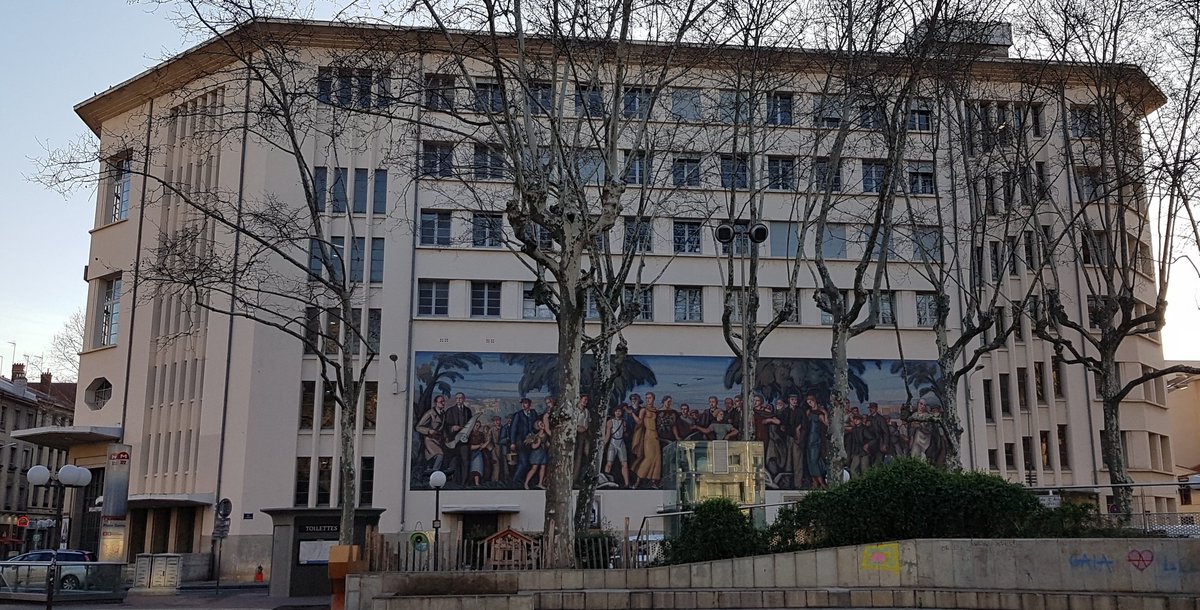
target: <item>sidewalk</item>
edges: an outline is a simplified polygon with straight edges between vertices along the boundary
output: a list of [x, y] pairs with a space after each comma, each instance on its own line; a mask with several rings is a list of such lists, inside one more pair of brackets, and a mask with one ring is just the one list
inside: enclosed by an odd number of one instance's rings
[[[329, 596], [300, 598], [270, 597], [264, 588], [249, 589], [239, 588], [235, 589], [222, 589], [219, 594], [212, 590], [188, 590], [167, 594], [148, 594], [130, 593], [122, 603], [97, 604], [62, 604], [63, 610], [113, 610], [132, 608], [148, 610], [186, 608], [200, 608], [218, 610], [329, 610]], [[23, 608], [36, 608], [39, 604], [9, 602], [2, 607], [17, 610]]]

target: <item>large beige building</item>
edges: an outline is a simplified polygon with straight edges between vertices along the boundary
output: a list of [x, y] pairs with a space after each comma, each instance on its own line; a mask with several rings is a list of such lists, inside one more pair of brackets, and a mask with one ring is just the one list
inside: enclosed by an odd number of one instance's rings
[[[422, 57], [417, 87], [409, 91], [398, 69], [387, 75], [334, 65], [364, 32], [331, 24], [254, 25], [287, 34], [296, 67], [300, 154], [325, 209], [322, 231], [351, 252], [348, 279], [361, 285], [356, 306], [368, 331], [352, 360], [360, 365], [374, 352], [356, 429], [360, 505], [382, 508], [383, 533], [428, 530], [435, 511], [425, 478], [435, 466], [452, 472], [441, 498], [445, 530], [467, 534], [542, 527], [543, 493], [536, 488], [537, 449], [524, 443], [533, 419], [519, 411], [524, 395], [538, 412], [554, 383], [536, 375], [538, 364], [558, 350], [555, 324], [532, 290], [535, 272], [505, 245], [512, 232], [496, 203], [477, 193], [506, 188], [502, 159], [461, 135], [461, 114], [487, 108], [497, 87], [482, 70], [472, 77]], [[260, 563], [270, 569], [272, 522], [263, 509], [337, 506], [337, 413], [322, 396], [319, 365], [300, 340], [263, 324], [198, 308], [193, 295], [133, 281], [168, 235], [199, 226], [223, 248], [235, 247], [229, 234], [182, 203], [185, 194], [212, 192], [243, 203], [305, 201], [293, 153], [264, 141], [273, 136], [245, 114], [244, 70], [212, 40], [79, 104], [76, 111], [99, 138], [108, 166], [100, 185], [88, 262], [88, 344], [82, 359], [74, 428], [68, 432], [75, 464], [102, 467], [107, 443], [119, 440], [133, 446], [128, 552], [209, 553], [216, 500], [227, 496], [235, 508], [222, 571], [247, 579]], [[722, 327], [725, 258], [711, 234], [727, 195], [757, 185], [770, 238], [760, 246], [761, 319], [768, 319], [784, 297], [795, 250], [797, 195], [805, 191], [808, 142], [852, 119], [847, 108], [832, 113], [821, 106], [819, 65], [796, 55], [795, 73], [761, 99], [770, 137], [762, 150], [736, 151], [722, 133], [731, 123], [722, 115], [737, 98], [713, 65], [662, 90], [670, 100], [644, 111], [641, 93], [624, 93], [623, 112], [647, 119], [661, 153], [625, 166], [629, 180], [665, 201], [646, 227], [635, 215], [622, 218], [611, 235], [613, 249], [640, 248], [652, 284], [626, 337], [639, 365], [622, 394], [653, 392], [660, 404], [671, 394], [674, 411], [659, 416], [653, 442], [642, 418], [618, 417], [603, 451], [612, 463], [599, 493], [598, 519], [617, 530], [674, 502], [649, 443], [734, 434], [706, 418], [707, 398], [738, 395]], [[855, 408], [877, 403], [892, 436], [867, 458], [906, 454], [939, 459], [940, 438], [899, 423], [900, 404], [929, 396], [921, 375], [937, 357], [932, 331], [932, 286], [916, 269], [922, 247], [963, 254], [957, 278], [976, 269], [981, 282], [999, 288], [1006, 313], [1029, 289], [1042, 251], [1062, 273], [1058, 290], [1073, 315], [1085, 316], [1084, 257], [1046, 247], [1042, 234], [1062, 222], [1051, 210], [1072, 207], [1079, 168], [1062, 159], [1084, 134], [1062, 126], [1089, 107], [1085, 88], [1066, 82], [1064, 106], [1054, 94], [1022, 100], [1027, 64], [1008, 59], [1002, 35], [979, 61], [977, 98], [920, 100], [909, 108], [904, 190], [924, 221], [897, 220], [895, 273], [890, 274], [880, 326], [850, 340]], [[1092, 377], [1079, 367], [1054, 365], [1053, 351], [1023, 323], [1002, 348], [983, 357], [956, 397], [963, 425], [964, 464], [1036, 487], [1094, 486], [1104, 502], [1100, 405]], [[1039, 183], [1029, 226], [988, 229], [990, 237], [973, 244], [954, 226], [928, 220], [937, 209], [970, 218], [974, 203], [1014, 207], [1011, 178], [981, 190], [957, 183], [938, 151], [960, 140], [950, 116], [956, 108], [1018, 131]], [[793, 376], [758, 387], [768, 400], [828, 400], [829, 328], [813, 300], [813, 276], [800, 273], [799, 310], [763, 344], [763, 357]], [[849, 278], [865, 243], [859, 209], [873, 198], [882, 176], [871, 134], [873, 111], [854, 109], [855, 121], [833, 189], [846, 203], [827, 230], [823, 254], [838, 282]], [[1130, 465], [1138, 480], [1172, 481], [1171, 429], [1161, 383], [1130, 396], [1121, 416]], [[726, 493], [774, 504], [791, 499], [812, 483], [820, 464], [785, 433], [774, 456], [769, 444], [761, 498], [736, 485]], [[1162, 362], [1157, 336], [1132, 338], [1120, 363], [1130, 376]], [[603, 98], [603, 84], [568, 94], [569, 115], [587, 117]], [[1177, 492], [1170, 488], [1142, 492], [1140, 510], [1174, 512]], [[479, 436], [450, 448], [446, 427], [479, 414]], [[792, 421], [803, 435], [819, 428], [801, 410]], [[1001, 153], [1007, 142], [990, 142], [971, 158]], [[213, 293], [199, 296], [220, 310], [229, 296]], [[304, 269], [281, 263], [276, 270], [304, 280]], [[453, 410], [457, 392], [463, 392], [471, 412]], [[444, 412], [430, 401], [444, 391], [451, 394]], [[953, 293], [952, 316], [961, 316], [962, 294]], [[396, 29], [398, 41], [418, 34]], [[1153, 89], [1138, 72], [1136, 86]]]

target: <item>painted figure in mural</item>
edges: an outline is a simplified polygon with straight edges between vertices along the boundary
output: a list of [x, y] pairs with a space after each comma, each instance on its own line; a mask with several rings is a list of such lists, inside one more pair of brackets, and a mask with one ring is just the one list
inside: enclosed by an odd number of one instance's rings
[[908, 455], [908, 437], [907, 426], [903, 421], [897, 420], [889, 421], [890, 435], [889, 456], [893, 459], [899, 457]]
[[741, 426], [743, 422], [744, 401], [740, 395], [734, 397], [732, 406], [727, 406], [726, 410], [727, 420], [728, 421], [736, 425]]
[[500, 416], [493, 416], [491, 422], [486, 431], [488, 436], [488, 458], [491, 464], [491, 468], [486, 479], [490, 482], [506, 481], [507, 462], [504, 455], [507, 444], [502, 438], [503, 425]]
[[873, 439], [868, 452], [869, 461], [868, 466], [875, 466], [881, 464], [889, 449], [890, 432], [887, 417], [880, 413], [878, 403], [871, 401], [868, 405], [868, 413], [864, 419], [864, 423], [871, 433]]
[[865, 472], [869, 466], [869, 460], [870, 446], [875, 440], [873, 433], [865, 423], [860, 415], [852, 415], [850, 419], [851, 423], [844, 437], [844, 445], [850, 458], [849, 473], [851, 478], [859, 476]]
[[531, 408], [532, 403], [529, 398], [520, 398], [521, 409], [514, 413], [510, 434], [510, 450], [517, 453], [517, 460], [512, 482], [515, 486], [523, 486], [531, 465], [530, 458], [530, 448], [523, 442], [528, 436], [536, 431], [535, 422], [539, 421], [541, 416]]
[[[720, 409], [718, 398], [714, 395], [710, 395], [707, 400], [707, 408], [697, 413], [695, 424], [697, 432], [701, 432], [716, 420], [716, 414]], [[708, 440], [713, 440], [712, 435], [706, 432], [704, 438]]]
[[619, 463], [622, 477], [621, 486], [628, 486], [630, 482], [629, 461], [626, 439], [629, 434], [629, 429], [626, 422], [625, 414], [630, 405], [626, 403], [622, 403], [614, 408], [612, 414], [605, 423], [602, 445], [605, 449], [605, 460], [604, 473], [612, 478], [613, 463]]
[[942, 409], [940, 405], [935, 404], [930, 410], [931, 416], [931, 420], [928, 424], [930, 428], [931, 436], [931, 443], [927, 455], [932, 462], [940, 467], [944, 467], [948, 440], [945, 435], [945, 431], [942, 426]]
[[524, 481], [524, 489], [531, 489], [530, 484], [536, 477], [537, 483], [536, 488], [545, 489], [544, 484], [545, 471], [548, 460], [548, 451], [549, 433], [541, 418], [534, 421], [535, 431], [527, 436], [522, 443], [530, 449], [529, 459], [530, 467]]
[[589, 404], [590, 398], [586, 393], [580, 396], [578, 408], [575, 415], [576, 431], [576, 439], [574, 453], [574, 477], [576, 481], [580, 481], [580, 475], [586, 463], [592, 458], [593, 452], [592, 444], [587, 439], [587, 432], [590, 422]]
[[434, 398], [433, 408], [426, 411], [416, 425], [416, 430], [422, 439], [424, 464], [427, 470], [432, 471], [441, 470], [443, 466], [444, 456], [443, 433], [445, 422], [446, 398], [443, 394]]
[[677, 434], [680, 439], [687, 440], [695, 440], [700, 434], [696, 431], [697, 417], [697, 413], [693, 412], [687, 403], [682, 403], [677, 425]]
[[766, 483], [767, 488], [780, 488], [783, 479], [790, 467], [788, 463], [788, 455], [785, 443], [786, 433], [776, 410], [770, 403], [765, 402], [761, 394], [756, 393], [752, 399], [754, 412], [755, 438], [764, 444], [765, 467], [768, 477]]
[[825, 458], [827, 454], [827, 432], [829, 424], [827, 411], [818, 404], [814, 395], [810, 394], [805, 398], [808, 409], [806, 413], [807, 424], [806, 447], [805, 459], [807, 475], [813, 488], [826, 488], [826, 473]]
[[506, 484], [512, 480], [512, 472], [515, 467], [517, 454], [514, 450], [510, 449], [512, 442], [512, 429], [513, 417], [510, 415], [504, 418], [499, 430], [499, 437], [498, 450], [500, 453], [499, 481]]
[[714, 421], [706, 427], [699, 428], [699, 430], [707, 434], [711, 438], [715, 440], [729, 440], [737, 436], [738, 430], [731, 424], [726, 421], [724, 411], [717, 410]]
[[645, 482], [652, 486], [656, 488], [661, 478], [662, 464], [661, 447], [659, 443], [657, 429], [657, 409], [654, 403], [655, 396], [653, 392], [645, 392], [645, 405], [640, 412], [633, 415], [636, 425], [633, 436], [633, 448], [635, 456], [633, 489]]
[[786, 402], [781, 409], [777, 409], [777, 416], [781, 421], [780, 432], [787, 459], [787, 480], [781, 483], [782, 487], [797, 489], [801, 487], [804, 469], [803, 465], [804, 461], [800, 430], [803, 424], [803, 415], [797, 394], [791, 393], [787, 398]]
[[491, 473], [495, 468], [495, 463], [492, 457], [492, 439], [489, 432], [480, 421], [476, 420], [469, 434], [470, 465], [469, 470], [469, 483], [474, 486], [479, 486]]
[[460, 484], [466, 485], [469, 478], [469, 463], [470, 459], [469, 438], [471, 431], [468, 426], [472, 421], [473, 411], [467, 404], [465, 394], [459, 391], [455, 396], [455, 403], [446, 410], [445, 425], [449, 435], [444, 439], [447, 445], [446, 470], [455, 474]]
[[909, 427], [910, 446], [909, 455], [922, 460], [928, 460], [928, 452], [932, 443], [932, 428], [930, 420], [931, 416], [927, 403], [924, 399], [918, 399], [917, 412], [913, 414]]
[[660, 447], [665, 448], [666, 445], [679, 440], [678, 427], [678, 412], [673, 409], [673, 397], [669, 395], [663, 397], [661, 403], [661, 407], [658, 411], [656, 416], [658, 439]]

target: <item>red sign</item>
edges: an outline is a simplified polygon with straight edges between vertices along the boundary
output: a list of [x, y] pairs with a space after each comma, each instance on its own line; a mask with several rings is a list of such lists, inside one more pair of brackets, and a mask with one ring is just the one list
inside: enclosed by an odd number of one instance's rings
[[24, 515], [22, 515], [17, 517], [17, 526], [24, 528], [28, 527], [30, 523], [30, 519]]

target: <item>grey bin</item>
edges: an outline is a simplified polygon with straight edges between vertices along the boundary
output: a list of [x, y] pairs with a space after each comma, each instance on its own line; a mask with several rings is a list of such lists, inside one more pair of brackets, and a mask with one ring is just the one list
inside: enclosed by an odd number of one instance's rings
[[136, 555], [134, 586], [139, 589], [177, 589], [181, 581], [182, 563], [182, 556], [178, 554], [140, 554]]

